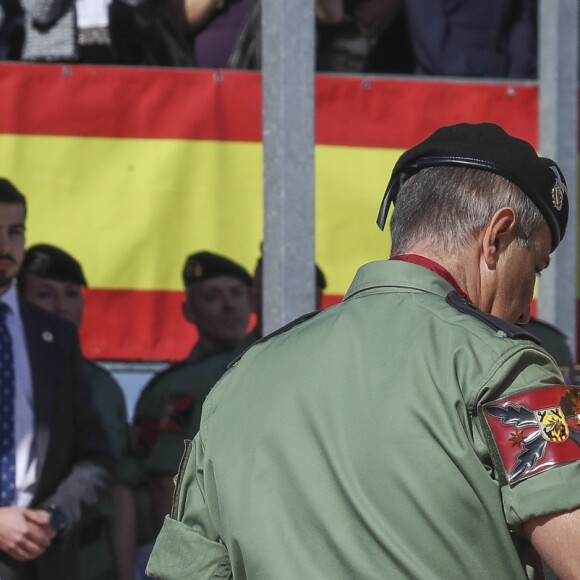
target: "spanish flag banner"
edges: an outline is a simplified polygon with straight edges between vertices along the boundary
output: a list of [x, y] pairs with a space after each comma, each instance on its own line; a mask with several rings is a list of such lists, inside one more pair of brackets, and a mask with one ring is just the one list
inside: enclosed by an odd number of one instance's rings
[[[0, 69], [0, 174], [10, 179], [28, 198], [27, 244], [52, 243], [72, 253], [82, 264], [90, 286], [81, 336], [85, 354], [92, 359], [127, 361], [172, 361], [185, 357], [196, 339], [195, 329], [181, 319], [182, 290], [181, 271], [187, 254], [204, 249], [229, 256], [252, 271], [259, 255], [263, 229], [261, 75], [254, 72], [148, 69], [88, 66], [1, 64]], [[315, 157], [316, 201], [316, 260], [328, 279], [326, 306], [341, 299], [359, 264], [389, 256], [389, 239], [375, 225], [376, 214], [391, 170], [400, 153], [443, 125], [458, 122], [496, 122], [514, 135], [537, 145], [537, 90], [530, 84], [427, 82], [415, 79], [317, 76], [316, 82]]]

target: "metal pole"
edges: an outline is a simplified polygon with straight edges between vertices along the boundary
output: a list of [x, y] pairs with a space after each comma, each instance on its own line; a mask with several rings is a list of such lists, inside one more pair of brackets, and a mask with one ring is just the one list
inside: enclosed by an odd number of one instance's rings
[[568, 336], [572, 352], [576, 354], [576, 270], [578, 163], [578, 21], [579, 15], [578, 0], [541, 0], [539, 14], [539, 140], [541, 154], [557, 161], [566, 176], [570, 203], [570, 216], [565, 238], [552, 257], [552, 265], [541, 278], [539, 290], [539, 315], [559, 328]]
[[314, 0], [262, 0], [262, 58], [264, 201], [263, 292], [262, 326], [264, 334], [274, 331], [300, 315], [315, 308], [314, 228], [314, 55], [315, 35]]

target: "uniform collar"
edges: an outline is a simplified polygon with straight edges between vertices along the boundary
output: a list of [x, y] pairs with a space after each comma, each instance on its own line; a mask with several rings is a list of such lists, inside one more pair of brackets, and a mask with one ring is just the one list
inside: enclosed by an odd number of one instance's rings
[[406, 289], [410, 291], [426, 292], [439, 295], [444, 298], [454, 289], [450, 283], [438, 274], [420, 265], [402, 261], [393, 261], [386, 260], [368, 263], [360, 267], [350, 287], [345, 295], [345, 301], [360, 292], [383, 289]]
[[468, 303], [472, 304], [471, 300], [467, 294], [459, 285], [457, 281], [449, 271], [436, 261], [420, 255], [414, 254], [399, 254], [401, 255], [391, 256], [390, 260], [400, 261], [417, 264], [434, 272], [449, 282], [452, 286], [464, 299]]

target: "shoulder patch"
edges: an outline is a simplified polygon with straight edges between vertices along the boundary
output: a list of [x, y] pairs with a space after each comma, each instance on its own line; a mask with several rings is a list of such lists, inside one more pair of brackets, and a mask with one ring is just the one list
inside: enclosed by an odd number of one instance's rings
[[482, 406], [486, 429], [486, 434], [494, 462], [504, 482], [511, 485], [542, 472], [573, 462], [580, 460], [580, 389], [563, 385], [556, 385], [520, 392], [486, 404]]
[[460, 312], [470, 315], [480, 320], [495, 331], [500, 330], [506, 333], [509, 338], [530, 340], [539, 345], [543, 343], [534, 335], [516, 325], [489, 314], [483, 312], [473, 305], [467, 302], [457, 291], [453, 290], [446, 296], [446, 302]]
[[227, 367], [228, 369], [234, 366], [244, 355], [249, 349], [256, 345], [267, 341], [274, 337], [279, 335], [308, 320], [318, 314], [321, 310], [317, 310], [298, 317], [289, 323], [267, 335], [259, 339], [253, 343], [238, 356], [229, 363]]

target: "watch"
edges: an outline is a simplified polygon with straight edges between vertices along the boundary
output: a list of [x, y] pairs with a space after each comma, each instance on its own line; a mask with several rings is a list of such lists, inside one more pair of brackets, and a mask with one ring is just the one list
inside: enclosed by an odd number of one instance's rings
[[63, 510], [59, 506], [52, 504], [43, 508], [50, 513], [50, 526], [59, 534], [63, 532], [66, 528], [67, 521]]

